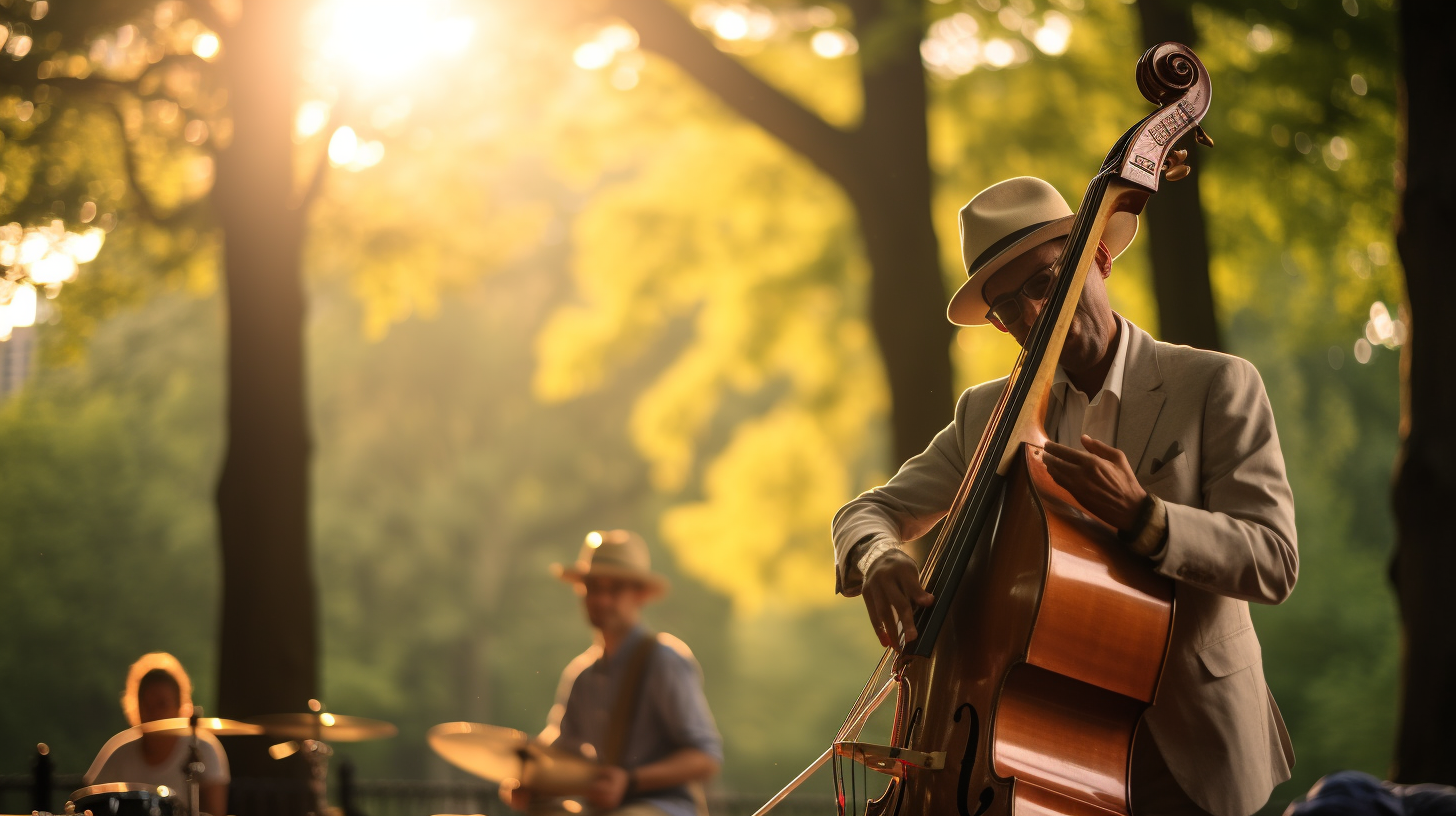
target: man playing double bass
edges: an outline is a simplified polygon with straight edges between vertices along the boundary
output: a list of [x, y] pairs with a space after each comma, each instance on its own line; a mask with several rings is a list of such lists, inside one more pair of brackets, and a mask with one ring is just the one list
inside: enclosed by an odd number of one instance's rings
[[[1298, 569], [1293, 504], [1270, 405], [1255, 367], [1238, 357], [1159, 342], [1111, 310], [1104, 280], [1136, 232], [1136, 216], [1119, 212], [1109, 221], [1070, 327], [1051, 389], [1045, 461], [1050, 475], [1088, 511], [1117, 530], [1122, 544], [1176, 583], [1177, 612], [1158, 699], [1144, 714], [1135, 743], [1130, 780], [1133, 813], [1141, 816], [1200, 814], [1247, 816], [1264, 804], [1274, 786], [1289, 778], [1294, 757], [1287, 731], [1263, 676], [1260, 646], [1249, 615], [1248, 601], [1278, 605], [1292, 592]], [[842, 507], [833, 522], [839, 593], [862, 596], [883, 646], [914, 641], [913, 608], [933, 603], [902, 543], [922, 536], [947, 513], [1006, 382], [1004, 378], [970, 388], [959, 398], [953, 421], [885, 485], [872, 489]], [[989, 323], [1024, 343], [1051, 290], [1057, 261], [1074, 215], [1050, 183], [1024, 176], [990, 186], [959, 212], [967, 279], [950, 303], [948, 318], [962, 327]]]

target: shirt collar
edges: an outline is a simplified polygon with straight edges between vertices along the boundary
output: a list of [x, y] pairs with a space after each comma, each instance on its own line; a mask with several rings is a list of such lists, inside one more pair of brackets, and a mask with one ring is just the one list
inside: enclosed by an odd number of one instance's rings
[[634, 651], [639, 641], [646, 636], [648, 630], [644, 623], [639, 622], [624, 638], [617, 651], [610, 657], [598, 658], [597, 665], [606, 668], [610, 667], [614, 668], [627, 660], [626, 655]]
[[[1119, 324], [1118, 345], [1113, 361], [1102, 387], [1091, 399], [1091, 404], [1098, 404], [1103, 393], [1109, 392], [1120, 402], [1125, 379], [1126, 361], [1128, 352], [1130, 328], [1126, 320], [1114, 313], [1115, 317]], [[1076, 386], [1072, 384], [1060, 363], [1056, 368], [1052, 388], [1053, 395], [1059, 400], [1064, 401], [1066, 388], [1071, 388], [1076, 390]]]

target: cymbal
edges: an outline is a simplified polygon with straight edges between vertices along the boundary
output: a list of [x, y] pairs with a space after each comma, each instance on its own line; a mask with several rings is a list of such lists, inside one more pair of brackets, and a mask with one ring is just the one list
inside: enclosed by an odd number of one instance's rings
[[[169, 718], [160, 720], [150, 721], [124, 730], [116, 734], [106, 742], [98, 756], [110, 756], [117, 748], [140, 738], [146, 734], [185, 737], [191, 735], [190, 718]], [[259, 734], [264, 731], [261, 727], [237, 721], [211, 717], [198, 717], [198, 729], [204, 729], [220, 736], [231, 736]]]
[[327, 742], [355, 742], [394, 737], [398, 732], [397, 727], [390, 722], [324, 712], [317, 712], [264, 715], [248, 718], [247, 722], [262, 728], [262, 732], [270, 736], [296, 740], [318, 739]]
[[[254, 735], [263, 733], [263, 727], [244, 722], [214, 717], [199, 717], [197, 721], [198, 728], [207, 730], [217, 736], [231, 736]], [[145, 722], [136, 727], [140, 734], [159, 734], [169, 736], [186, 736], [191, 734], [190, 718], [180, 717]]]
[[558, 795], [572, 795], [586, 792], [596, 777], [599, 766], [577, 755], [546, 746], [518, 730], [470, 722], [451, 722], [434, 726], [427, 734], [430, 746], [442, 758], [465, 771], [493, 782], [514, 779], [539, 792]]

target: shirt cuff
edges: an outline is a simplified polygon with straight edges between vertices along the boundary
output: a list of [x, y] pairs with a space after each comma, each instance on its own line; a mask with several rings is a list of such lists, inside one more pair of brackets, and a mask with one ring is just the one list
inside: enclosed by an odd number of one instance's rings
[[855, 563], [861, 577], [866, 576], [871, 565], [888, 551], [894, 548], [893, 544], [885, 538], [880, 538], [867, 543], [862, 548], [862, 552]]
[[1165, 547], [1168, 530], [1167, 512], [1164, 502], [1156, 496], [1149, 494], [1148, 501], [1140, 513], [1137, 521], [1131, 530], [1121, 536], [1127, 547], [1135, 553], [1158, 561]]

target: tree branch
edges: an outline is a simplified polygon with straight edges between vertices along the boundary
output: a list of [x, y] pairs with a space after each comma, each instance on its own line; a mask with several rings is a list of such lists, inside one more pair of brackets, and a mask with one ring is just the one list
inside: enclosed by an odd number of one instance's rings
[[319, 153], [308, 182], [303, 188], [296, 190], [289, 204], [294, 209], [306, 210], [320, 193], [330, 168], [328, 157], [328, 148], [333, 130], [340, 123], [348, 120], [352, 114], [357, 113], [359, 106], [354, 104], [354, 96], [344, 91], [337, 102], [329, 107], [328, 118], [319, 132], [322, 136]]
[[226, 32], [232, 27], [230, 22], [223, 17], [213, 5], [211, 0], [193, 0], [187, 4], [188, 10], [194, 18], [200, 21], [212, 31], [221, 34]]
[[121, 152], [128, 185], [138, 200], [138, 208], [146, 219], [154, 222], [158, 220], [157, 211], [149, 196], [140, 185], [135, 156], [127, 132], [124, 114], [119, 100], [114, 100], [110, 106], [118, 129], [118, 142]]
[[122, 162], [128, 186], [137, 199], [137, 209], [145, 219], [155, 225], [165, 227], [174, 225], [193, 214], [202, 199], [179, 206], [165, 216], [160, 215], [156, 206], [140, 184], [136, 161], [126, 130], [125, 120], [120, 100], [112, 100], [109, 106], [113, 114], [118, 129], [119, 145], [122, 155]]
[[302, 189], [296, 191], [290, 202], [291, 209], [306, 211], [322, 190], [324, 181], [330, 169], [327, 152], [329, 141], [329, 134], [326, 128], [319, 153], [308, 182]]
[[679, 12], [663, 0], [608, 0], [605, 7], [637, 29], [642, 46], [672, 61], [741, 115], [759, 126], [805, 158], [847, 190], [858, 186], [859, 175], [853, 134], [833, 126], [754, 74], [732, 57], [720, 51]]

